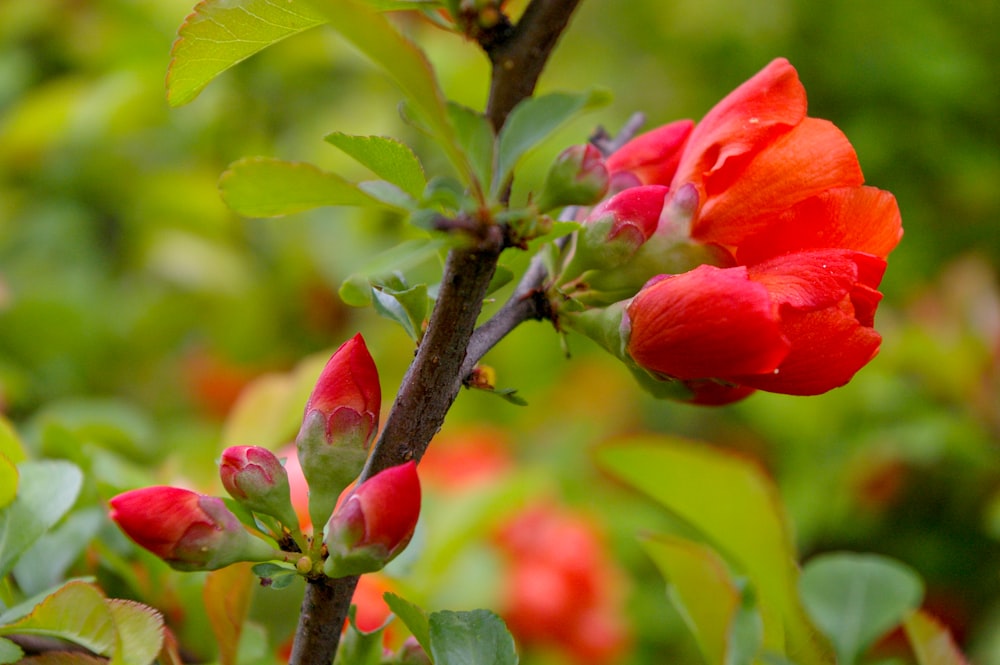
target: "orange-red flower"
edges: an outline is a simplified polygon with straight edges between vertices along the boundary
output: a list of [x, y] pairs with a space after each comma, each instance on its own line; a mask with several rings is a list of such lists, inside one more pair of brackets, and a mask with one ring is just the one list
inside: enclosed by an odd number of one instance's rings
[[793, 66], [779, 58], [722, 100], [694, 127], [678, 122], [634, 139], [607, 161], [614, 177], [632, 177], [642, 184], [662, 184], [670, 187], [656, 233], [718, 248], [719, 264], [651, 280], [629, 304], [623, 326], [628, 336], [627, 354], [640, 366], [660, 378], [683, 380], [694, 392], [694, 401], [724, 404], [757, 389], [790, 394], [817, 394], [844, 384], [877, 353], [881, 339], [872, 327], [886, 257], [902, 236], [899, 210], [891, 193], [865, 186], [856, 154], [846, 137], [832, 123], [806, 116], [806, 96]]

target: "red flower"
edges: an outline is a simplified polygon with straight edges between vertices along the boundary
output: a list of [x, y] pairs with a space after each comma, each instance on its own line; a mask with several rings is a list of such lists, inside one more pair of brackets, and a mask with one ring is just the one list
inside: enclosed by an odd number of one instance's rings
[[157, 486], [128, 491], [112, 498], [110, 516], [131, 539], [175, 568], [182, 570], [213, 570], [240, 561], [267, 561], [278, 554], [264, 542], [253, 537], [245, 530], [236, 516], [227, 509], [221, 499], [202, 495], [177, 487]]
[[327, 435], [335, 436], [344, 430], [360, 427], [367, 443], [373, 437], [377, 427], [381, 403], [380, 385], [376, 366], [360, 334], [341, 345], [326, 364], [306, 405], [304, 421], [308, 421], [311, 414], [318, 413], [325, 419]]
[[805, 93], [791, 64], [779, 58], [716, 105], [688, 135], [677, 123], [634, 139], [608, 161], [609, 169], [629, 173], [645, 184], [665, 184], [671, 187], [656, 233], [687, 238], [720, 249], [719, 267], [705, 266], [680, 275], [652, 279], [627, 308], [628, 353], [639, 366], [663, 378], [683, 380], [695, 393], [694, 401], [722, 403], [741, 398], [753, 389], [792, 394], [817, 394], [844, 384], [877, 353], [881, 338], [872, 327], [886, 257], [902, 236], [898, 207], [892, 194], [865, 186], [855, 152], [844, 135], [829, 122], [807, 117]]

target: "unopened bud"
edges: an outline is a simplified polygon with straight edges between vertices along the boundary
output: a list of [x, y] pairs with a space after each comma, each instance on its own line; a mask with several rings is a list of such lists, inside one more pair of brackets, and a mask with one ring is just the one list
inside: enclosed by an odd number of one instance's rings
[[331, 517], [326, 527], [324, 539], [330, 554], [324, 565], [324, 572], [331, 577], [363, 574], [381, 569], [405, 548], [411, 539], [419, 517], [421, 493], [415, 462], [411, 461], [379, 473], [362, 483], [346, 497]]
[[586, 144], [569, 147], [559, 155], [547, 174], [542, 190], [536, 202], [539, 210], [543, 212], [568, 205], [591, 205], [599, 201], [609, 189], [609, 174], [600, 151], [594, 145]]
[[270, 450], [255, 446], [234, 446], [223, 451], [220, 463], [220, 475], [223, 486], [232, 497], [252, 511], [277, 518], [281, 523], [291, 527], [297, 526], [298, 522], [290, 498], [290, 487], [287, 473], [280, 461]]

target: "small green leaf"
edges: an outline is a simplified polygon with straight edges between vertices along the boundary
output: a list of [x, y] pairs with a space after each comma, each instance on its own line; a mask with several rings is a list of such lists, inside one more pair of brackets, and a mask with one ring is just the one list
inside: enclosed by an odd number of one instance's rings
[[0, 627], [0, 635], [25, 634], [39, 635], [62, 638], [84, 647], [97, 654], [111, 656], [117, 647], [114, 620], [101, 592], [93, 585], [81, 582], [69, 582], [36, 606], [28, 615], [17, 621]]
[[154, 609], [133, 601], [117, 599], [105, 600], [115, 624], [117, 640], [115, 654], [110, 665], [148, 665], [153, 662], [160, 650], [163, 642], [163, 617]]
[[369, 280], [365, 275], [355, 274], [348, 277], [341, 285], [338, 291], [340, 297], [347, 305], [355, 307], [366, 307], [372, 303], [372, 289]]
[[923, 584], [916, 572], [898, 561], [872, 554], [833, 553], [818, 556], [809, 561], [803, 570], [799, 584], [804, 605], [815, 622], [831, 640], [837, 652], [839, 665], [851, 665], [880, 636], [900, 624], [907, 615], [919, 606], [923, 595]]
[[0, 665], [5, 665], [18, 662], [24, 657], [24, 653], [18, 645], [4, 638], [0, 638]]
[[520, 158], [546, 138], [560, 126], [578, 112], [606, 104], [611, 100], [607, 93], [599, 91], [592, 91], [587, 93], [572, 94], [568, 93], [555, 93], [527, 99], [516, 106], [510, 114], [498, 137], [497, 158], [497, 167], [491, 190], [495, 195], [507, 180]]
[[18, 487], [19, 475], [16, 465], [4, 454], [0, 452], [0, 510], [5, 508], [13, 502], [16, 496]]
[[256, 53], [279, 41], [326, 22], [326, 18], [306, 3], [289, 0], [201, 0], [181, 26], [172, 50], [167, 80], [167, 99], [171, 106], [180, 106], [193, 100], [216, 76]]
[[407, 193], [395, 185], [385, 180], [375, 180], [358, 183], [357, 188], [375, 200], [388, 206], [406, 212], [418, 210], [417, 202]]
[[79, 468], [69, 462], [48, 460], [35, 462], [24, 462], [19, 466], [20, 482], [17, 498], [0, 512], [0, 578], [9, 573], [19, 557], [64, 516], [74, 504], [82, 486], [83, 475]]
[[449, 103], [448, 110], [450, 120], [455, 129], [457, 141], [467, 156], [477, 180], [485, 186], [491, 182], [494, 158], [495, 136], [491, 125], [483, 114], [463, 106], [453, 103]]
[[391, 619], [382, 626], [370, 632], [366, 632], [359, 629], [356, 624], [356, 607], [352, 606], [348, 616], [349, 626], [339, 646], [335, 662], [353, 665], [378, 665], [382, 662], [383, 650], [383, 638], [382, 634]]
[[444, 97], [430, 63], [425, 54], [412, 42], [399, 33], [384, 17], [365, 4], [354, 0], [308, 0], [313, 7], [330, 22], [331, 26], [344, 38], [378, 65], [389, 75], [412, 102], [415, 109], [440, 142], [453, 164], [468, 181], [472, 173], [467, 158], [457, 144], [454, 130], [449, 121]]
[[430, 654], [430, 628], [427, 614], [419, 607], [397, 595], [387, 591], [383, 596], [386, 603], [390, 609], [406, 626], [426, 653]]
[[948, 630], [933, 617], [925, 612], [918, 610], [907, 617], [903, 624], [908, 639], [916, 656], [918, 665], [967, 665], [967, 660], [958, 648]]
[[286, 215], [323, 206], [366, 206], [377, 205], [376, 201], [359, 190], [357, 186], [335, 174], [323, 171], [313, 164], [258, 157], [238, 160], [220, 177], [219, 186], [223, 200], [235, 212], [246, 217], [270, 217]]
[[325, 140], [338, 148], [365, 166], [381, 178], [395, 185], [414, 198], [419, 198], [426, 183], [423, 167], [413, 151], [405, 144], [394, 139], [378, 136], [355, 136], [337, 132], [326, 135]]
[[373, 302], [376, 311], [384, 317], [399, 323], [414, 341], [419, 341], [422, 336], [422, 324], [428, 310], [427, 287], [424, 283], [405, 290], [398, 291], [384, 287], [375, 286], [372, 290]]
[[443, 611], [432, 613], [429, 618], [430, 655], [435, 665], [515, 665], [518, 661], [513, 638], [500, 617], [486, 609], [463, 612]]
[[504, 389], [496, 389], [489, 391], [511, 404], [519, 406], [528, 406], [528, 401], [518, 395], [517, 394], [517, 389], [511, 388], [506, 388]]

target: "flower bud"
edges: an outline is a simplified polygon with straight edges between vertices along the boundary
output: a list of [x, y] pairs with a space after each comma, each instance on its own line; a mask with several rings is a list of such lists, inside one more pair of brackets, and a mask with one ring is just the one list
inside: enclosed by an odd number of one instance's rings
[[290, 486], [287, 472], [277, 457], [269, 450], [255, 446], [234, 446], [223, 451], [220, 464], [220, 474], [223, 485], [228, 493], [236, 500], [254, 512], [273, 516], [286, 526], [293, 527], [299, 524], [290, 500]]
[[303, 422], [296, 440], [299, 460], [310, 491], [309, 510], [313, 524], [324, 524], [329, 517], [341, 492], [356, 478], [366, 460], [370, 444], [377, 430], [381, 399], [377, 369], [360, 333], [346, 342], [334, 353], [322, 371], [314, 389], [307, 402]]
[[547, 174], [542, 190], [536, 202], [538, 209], [542, 212], [569, 205], [591, 205], [600, 200], [608, 190], [609, 182], [609, 174], [599, 150], [594, 145], [586, 144], [569, 147], [559, 155]]
[[110, 516], [134, 542], [166, 561], [172, 567], [179, 570], [214, 570], [241, 561], [266, 561], [279, 557], [279, 553], [263, 541], [252, 536], [219, 498], [201, 495], [181, 488], [159, 486], [133, 490], [118, 495], [110, 500]]
[[415, 462], [411, 461], [383, 471], [363, 482], [347, 496], [331, 517], [325, 530], [325, 541], [330, 555], [324, 566], [324, 572], [331, 577], [363, 574], [381, 569], [405, 548], [412, 536], [419, 516], [421, 493]]

